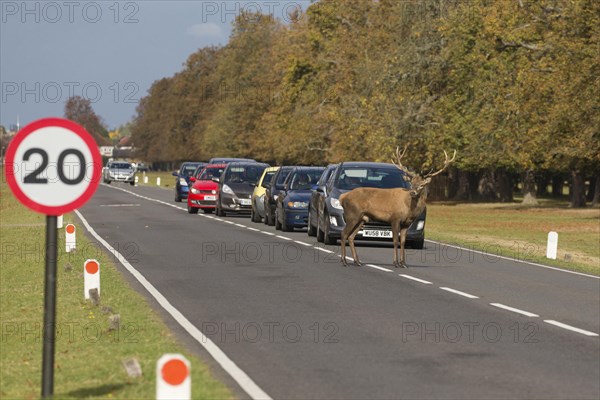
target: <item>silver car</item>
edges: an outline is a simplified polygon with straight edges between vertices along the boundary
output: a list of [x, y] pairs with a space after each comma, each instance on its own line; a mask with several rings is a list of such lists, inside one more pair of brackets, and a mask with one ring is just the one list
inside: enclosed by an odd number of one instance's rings
[[128, 182], [132, 187], [135, 183], [135, 174], [136, 170], [131, 163], [123, 161], [111, 161], [105, 166], [103, 173], [103, 181], [109, 185], [112, 181], [123, 182]]

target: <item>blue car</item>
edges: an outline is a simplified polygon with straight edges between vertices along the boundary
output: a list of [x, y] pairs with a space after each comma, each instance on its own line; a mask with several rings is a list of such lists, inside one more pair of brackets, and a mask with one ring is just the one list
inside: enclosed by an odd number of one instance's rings
[[311, 197], [312, 190], [316, 188], [318, 181], [325, 169], [324, 167], [311, 167], [301, 166], [299, 167], [294, 167], [290, 172], [284, 184], [284, 189], [280, 191], [277, 197], [277, 204], [275, 214], [275, 228], [279, 230], [288, 231], [292, 231], [296, 228], [303, 228], [308, 226], [308, 209]]
[[206, 165], [206, 163], [200, 162], [183, 162], [178, 171], [173, 172], [172, 175], [176, 177], [175, 190], [175, 202], [180, 202], [184, 199], [187, 199], [189, 191], [189, 179], [192, 177], [199, 166]]

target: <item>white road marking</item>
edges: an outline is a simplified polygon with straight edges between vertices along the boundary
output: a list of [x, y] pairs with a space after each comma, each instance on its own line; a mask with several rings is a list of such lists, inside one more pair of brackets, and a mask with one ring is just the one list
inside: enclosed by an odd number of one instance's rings
[[233, 225], [235, 224], [235, 223], [231, 221], [224, 220], [222, 221], [228, 224]]
[[246, 226], [246, 228], [253, 231], [260, 232], [260, 230], [258, 229]]
[[275, 235], [276, 237], [282, 239], [291, 241], [293, 239], [290, 239], [290, 238], [279, 235]]
[[401, 276], [405, 278], [419, 282], [425, 284], [431, 284], [433, 283], [419, 278], [417, 278], [409, 275], [403, 274], [399, 274], [399, 276]]
[[138, 271], [132, 266], [122, 254], [117, 251], [99, 235], [95, 231], [79, 211], [75, 209], [75, 212], [82, 222], [90, 234], [104, 246], [109, 252], [115, 256], [118, 260], [177, 322], [192, 336], [239, 385], [252, 399], [265, 399], [270, 400], [271, 398], [209, 338], [207, 337], [195, 326], [177, 309]]
[[[515, 262], [531, 265], [553, 270], [587, 277], [591, 278], [600, 279], [600, 276], [597, 276], [563, 269], [532, 262], [522, 260], [518, 260], [514, 258], [507, 257], [493, 254], [493, 256], [499, 258]], [[463, 250], [470, 252], [481, 254], [487, 254], [485, 253], [474, 249], [470, 249], [459, 246], [452, 245], [431, 240], [428, 239], [425, 241], [437, 244], [455, 248]]]
[[294, 240], [295, 243], [309, 247], [313, 247], [312, 246], [311, 244], [296, 240]]
[[593, 332], [574, 327], [554, 320], [544, 320], [544, 322], [572, 331], [588, 336], [592, 336], [595, 337], [599, 336], [598, 334]]
[[262, 232], [264, 234], [272, 236], [276, 236], [276, 235], [270, 232], [264, 231], [259, 231]]
[[246, 228], [246, 226], [242, 224], [237, 223], [233, 224], [239, 227]]
[[451, 288], [445, 287], [440, 287], [440, 289], [457, 294], [468, 298], [475, 299], [480, 297], [476, 296], [463, 292]]
[[99, 206], [102, 207], [138, 207], [141, 205], [139, 204], [103, 204]]
[[510, 311], [524, 315], [530, 317], [539, 317], [539, 315], [523, 310], [504, 305], [500, 303], [490, 303], [490, 305]]
[[372, 264], [366, 264], [366, 266], [372, 268], [380, 270], [386, 272], [393, 272], [392, 270], [382, 267]]
[[328, 253], [334, 253], [334, 251], [333, 251], [319, 247], [315, 246], [314, 248], [320, 251]]

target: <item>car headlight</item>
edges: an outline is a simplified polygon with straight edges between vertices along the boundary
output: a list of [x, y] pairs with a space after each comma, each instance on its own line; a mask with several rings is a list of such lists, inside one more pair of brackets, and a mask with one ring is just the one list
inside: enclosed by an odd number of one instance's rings
[[423, 220], [419, 220], [421, 221], [418, 221], [416, 228], [416, 230], [422, 230], [424, 227], [425, 221]]
[[195, 188], [193, 186], [190, 191], [191, 191], [192, 194], [199, 194], [200, 192], [201, 191]]
[[278, 195], [277, 194], [273, 196], [273, 199], [276, 201], [278, 199]]
[[233, 195], [235, 194], [233, 190], [227, 185], [223, 185], [222, 190], [224, 193]]
[[115, 173], [113, 172], [108, 171], [110, 172], [107, 174], [111, 177], [115, 177]]
[[188, 186], [187, 181], [183, 178], [179, 178], [179, 182], [180, 186]]
[[334, 198], [330, 198], [330, 205], [334, 208], [339, 209], [343, 209], [343, 208], [339, 200], [340, 199]]
[[217, 191], [216, 190], [212, 190], [211, 193], [213, 194], [217, 194]]
[[291, 201], [287, 203], [287, 206], [291, 208], [308, 208], [308, 202], [291, 202]]

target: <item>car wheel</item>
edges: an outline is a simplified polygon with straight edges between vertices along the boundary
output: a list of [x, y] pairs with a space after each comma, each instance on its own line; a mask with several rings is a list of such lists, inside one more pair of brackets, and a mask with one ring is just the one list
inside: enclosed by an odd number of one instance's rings
[[325, 226], [323, 238], [323, 242], [328, 245], [333, 245], [337, 244], [337, 240], [336, 239], [331, 237], [329, 233], [329, 228], [330, 224], [328, 215], [326, 213], [325, 216]]
[[222, 217], [226, 216], [225, 215], [225, 213], [220, 206], [220, 203], [218, 203], [216, 209], [216, 215]]
[[111, 181], [109, 180], [106, 181], [107, 184], [111, 184]]
[[269, 210], [267, 214], [268, 216], [268, 225], [270, 226], [274, 226], [276, 223], [276, 215], [269, 209]]
[[192, 207], [188, 205], [187, 208], [189, 214], [198, 214], [199, 209], [198, 208]]
[[130, 184], [130, 186], [135, 186], [135, 181], [131, 181]]
[[268, 207], [266, 204], [264, 207], [265, 212], [265, 216], [264, 217], [263, 222], [265, 225], [269, 225], [269, 214]]
[[251, 210], [251, 221], [254, 222], [261, 222], [261, 218], [260, 216], [255, 210], [254, 205]]
[[311, 213], [309, 208], [308, 224], [307, 231], [308, 236], [316, 236], [317, 230], [316, 232], [316, 227], [313, 226], [311, 222]]
[[317, 236], [316, 234], [317, 241], [322, 243], [324, 240], [324, 233], [322, 229], [321, 228], [321, 222], [319, 217], [317, 220]]
[[285, 212], [283, 209], [281, 213], [282, 214], [281, 223], [281, 227], [282, 231], [287, 232], [292, 232], [294, 229], [294, 227], [287, 224], [287, 222]]
[[274, 223], [275, 227], [276, 230], [280, 230], [282, 229], [282, 225], [278, 217], [278, 214], [276, 210], [275, 212], [274, 219], [275, 219]]
[[206, 214], [212, 214], [213, 212], [213, 210], [211, 209], [203, 209], [203, 212]]
[[176, 190], [175, 195], [175, 199], [174, 197], [175, 202], [181, 202], [181, 198]]

